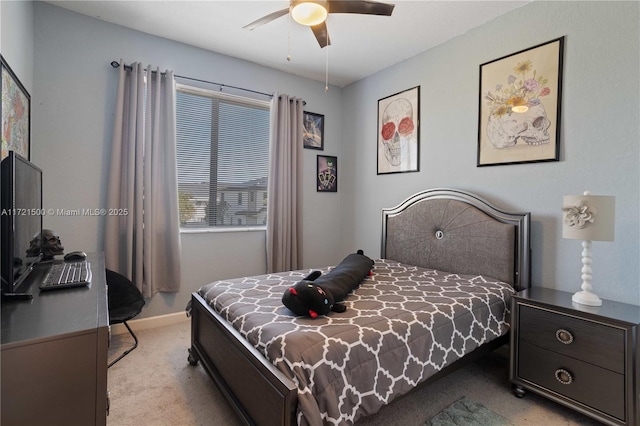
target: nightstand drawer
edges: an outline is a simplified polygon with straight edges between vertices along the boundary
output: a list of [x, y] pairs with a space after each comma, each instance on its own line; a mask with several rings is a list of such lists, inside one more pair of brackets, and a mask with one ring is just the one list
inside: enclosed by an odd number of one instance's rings
[[624, 375], [607, 370], [527, 343], [521, 342], [519, 349], [519, 358], [517, 375], [521, 378], [547, 389], [619, 419], [625, 422], [625, 410]]
[[519, 337], [520, 341], [551, 350], [594, 365], [608, 369], [620, 374], [625, 374], [625, 355], [626, 351], [624, 330], [587, 320], [535, 307], [524, 305], [519, 305]]

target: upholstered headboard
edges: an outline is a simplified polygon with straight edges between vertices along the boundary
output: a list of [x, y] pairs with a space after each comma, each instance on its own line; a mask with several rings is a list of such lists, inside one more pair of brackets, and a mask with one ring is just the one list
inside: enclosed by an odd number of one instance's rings
[[509, 213], [500, 210], [475, 195], [455, 189], [431, 189], [411, 196], [397, 206], [382, 211], [382, 240], [381, 257], [419, 266], [453, 273], [485, 275], [509, 283], [518, 291], [530, 287], [530, 213]]

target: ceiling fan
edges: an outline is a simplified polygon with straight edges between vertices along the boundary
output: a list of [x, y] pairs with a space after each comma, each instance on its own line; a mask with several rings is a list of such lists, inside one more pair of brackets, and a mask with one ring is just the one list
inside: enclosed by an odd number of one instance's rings
[[261, 26], [285, 15], [289, 13], [294, 20], [302, 25], [309, 26], [314, 34], [321, 48], [330, 44], [330, 41], [326, 24], [327, 15], [331, 13], [343, 13], [391, 16], [395, 5], [381, 2], [366, 0], [316, 0], [312, 1], [306, 0], [295, 0], [290, 2], [290, 7], [269, 14], [243, 27], [249, 30], [253, 30]]

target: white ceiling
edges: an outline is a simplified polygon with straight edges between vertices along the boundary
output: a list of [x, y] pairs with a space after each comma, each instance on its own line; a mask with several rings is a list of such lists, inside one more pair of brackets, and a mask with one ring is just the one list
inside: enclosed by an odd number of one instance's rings
[[327, 57], [328, 52], [329, 84], [342, 87], [447, 41], [527, 3], [532, 0], [506, 1], [426, 1], [388, 0], [396, 5], [391, 17], [347, 14], [330, 14], [327, 23], [332, 45], [321, 50], [310, 29], [296, 23], [285, 16], [252, 31], [244, 30], [243, 26], [267, 14], [288, 7], [289, 1], [258, 0], [214, 1], [92, 1], [47, 1], [55, 5], [109, 22], [245, 60], [290, 73], [324, 82]]

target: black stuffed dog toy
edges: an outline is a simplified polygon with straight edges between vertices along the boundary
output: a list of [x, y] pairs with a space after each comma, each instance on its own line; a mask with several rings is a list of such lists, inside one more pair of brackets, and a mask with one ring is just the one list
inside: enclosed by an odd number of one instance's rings
[[357, 253], [350, 254], [339, 264], [323, 276], [320, 271], [314, 271], [293, 286], [286, 290], [282, 298], [282, 303], [294, 313], [299, 316], [308, 316], [312, 318], [327, 314], [331, 311], [338, 312], [343, 312], [347, 309], [343, 304], [339, 304], [353, 289], [357, 288], [365, 277], [371, 274], [374, 263], [370, 258], [364, 255], [361, 249]]

